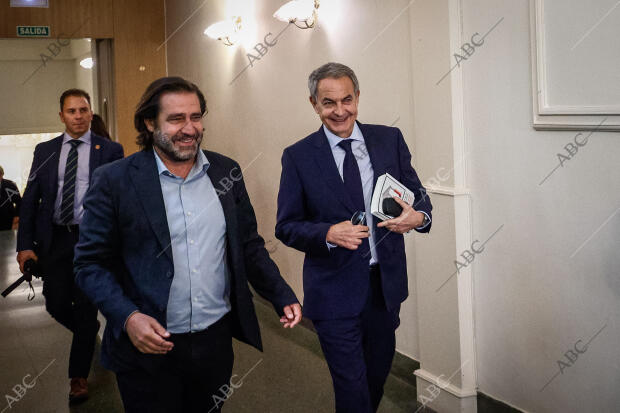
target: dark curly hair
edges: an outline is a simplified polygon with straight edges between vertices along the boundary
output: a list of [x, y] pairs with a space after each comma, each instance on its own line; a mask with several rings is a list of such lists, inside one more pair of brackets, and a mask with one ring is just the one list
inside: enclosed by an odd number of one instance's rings
[[145, 124], [145, 120], [156, 120], [160, 110], [160, 98], [165, 93], [184, 92], [195, 93], [199, 99], [201, 112], [202, 116], [207, 113], [206, 101], [203, 94], [195, 84], [180, 77], [163, 77], [152, 82], [148, 87], [138, 103], [134, 117], [134, 125], [139, 134], [135, 141], [141, 149], [148, 149], [152, 147], [153, 143], [153, 133], [148, 130]]

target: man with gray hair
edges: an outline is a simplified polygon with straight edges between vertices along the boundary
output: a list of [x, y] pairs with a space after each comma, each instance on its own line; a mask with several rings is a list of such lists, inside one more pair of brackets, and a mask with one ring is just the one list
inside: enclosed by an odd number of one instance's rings
[[[360, 91], [357, 78], [351, 68], [338, 63], [327, 63], [311, 73], [309, 79], [310, 102], [323, 125], [315, 132], [284, 150], [278, 204], [276, 236], [282, 243], [306, 253], [303, 269], [304, 299], [304, 314], [313, 321], [332, 376], [335, 394], [336, 412], [375, 413], [383, 394], [383, 386], [390, 370], [395, 350], [395, 331], [400, 322], [399, 315], [400, 305], [408, 296], [407, 270], [403, 235], [413, 230], [422, 233], [430, 232], [432, 205], [411, 163], [411, 155], [399, 129], [387, 126], [363, 124], [356, 121]], [[413, 207], [395, 197], [403, 212], [394, 219], [378, 222], [371, 214], [370, 202], [377, 177], [387, 172], [416, 194]]]

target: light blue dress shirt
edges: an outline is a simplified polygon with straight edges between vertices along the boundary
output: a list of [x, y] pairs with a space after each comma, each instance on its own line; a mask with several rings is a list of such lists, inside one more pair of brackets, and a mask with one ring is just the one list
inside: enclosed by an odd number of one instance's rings
[[212, 183], [206, 172], [210, 165], [205, 154], [200, 149], [195, 162], [186, 179], [173, 175], [154, 150], [164, 202], [171, 241], [171, 248], [174, 265], [174, 275], [169, 295], [167, 310], [167, 330], [172, 333], [184, 333], [204, 330], [231, 310], [229, 297], [230, 291], [230, 277], [226, 257], [226, 224], [223, 209]]
[[[371, 255], [370, 266], [378, 262], [376, 255], [374, 227], [372, 224], [375, 218], [371, 213], [371, 203], [374, 186], [374, 172], [362, 133], [357, 123], [355, 123], [351, 136], [347, 138], [353, 140], [351, 144], [352, 152], [356, 159], [360, 173], [363, 189], [365, 207], [366, 219], [369, 229], [369, 243]], [[325, 133], [332, 151], [333, 156], [340, 175], [343, 180], [343, 170], [344, 158], [346, 154], [345, 150], [338, 145], [343, 139], [331, 132], [324, 124], [323, 129]], [[337, 246], [327, 243], [328, 247], [333, 248]], [[431, 222], [417, 228], [422, 229]], [[428, 217], [427, 213], [422, 212]]]
[[[78, 158], [75, 187], [74, 210], [73, 219], [68, 223], [71, 225], [80, 224], [83, 214], [83, 203], [85, 194], [89, 186], [89, 171], [91, 140], [91, 134], [90, 130], [77, 139], [83, 142], [77, 146]], [[65, 132], [63, 135], [63, 140], [59, 157], [58, 172], [58, 186], [54, 209], [53, 220], [54, 224], [62, 224], [60, 218], [62, 195], [65, 171], [68, 155], [72, 145], [69, 143], [73, 138]]]

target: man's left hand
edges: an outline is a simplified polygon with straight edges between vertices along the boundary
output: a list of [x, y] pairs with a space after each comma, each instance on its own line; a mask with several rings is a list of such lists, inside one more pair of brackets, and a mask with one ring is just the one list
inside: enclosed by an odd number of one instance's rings
[[284, 328], [292, 328], [301, 321], [302, 317], [301, 304], [297, 303], [289, 305], [285, 306], [283, 310], [284, 314], [285, 315], [281, 317], [280, 321], [283, 325]]
[[397, 217], [377, 224], [378, 227], [384, 227], [390, 231], [402, 234], [406, 233], [413, 229], [421, 226], [424, 221], [424, 214], [415, 210], [407, 203], [398, 197], [392, 197], [403, 209], [402, 213]]

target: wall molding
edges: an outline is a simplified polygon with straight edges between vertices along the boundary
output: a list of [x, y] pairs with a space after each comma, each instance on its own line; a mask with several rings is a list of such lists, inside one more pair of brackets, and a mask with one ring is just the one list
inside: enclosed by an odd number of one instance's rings
[[426, 192], [435, 194], [452, 196], [456, 196], [471, 195], [471, 192], [469, 188], [458, 187], [434, 186], [426, 186]]
[[530, 32], [532, 92], [533, 110], [533, 128], [543, 130], [590, 130], [594, 128], [605, 131], [620, 131], [620, 105], [550, 105], [548, 98], [549, 73], [547, 71], [547, 63], [546, 58], [548, 51], [544, 28], [545, 24], [545, 0], [530, 0]]

